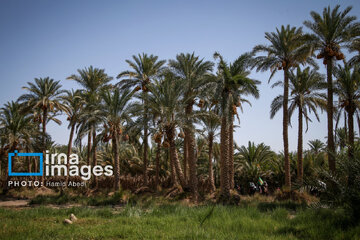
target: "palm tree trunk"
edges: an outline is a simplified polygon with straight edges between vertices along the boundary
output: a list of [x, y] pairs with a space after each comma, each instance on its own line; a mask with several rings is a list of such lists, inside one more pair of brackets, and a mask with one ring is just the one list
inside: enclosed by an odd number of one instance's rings
[[148, 139], [147, 141], [148, 130], [147, 125], [144, 129], [144, 141], [143, 158], [143, 177], [144, 185], [147, 186], [148, 184], [148, 173], [147, 169], [148, 161]]
[[[32, 163], [31, 165], [32, 158], [30, 156], [26, 156], [26, 161], [28, 165], [28, 172], [31, 173], [32, 171]], [[26, 143], [25, 151], [28, 153], [30, 152], [30, 150], [28, 146], [28, 143]], [[29, 177], [34, 180], [36, 180], [32, 177]], [[0, 172], [1, 174], [1, 170]]]
[[351, 102], [350, 104], [350, 108], [348, 114], [348, 119], [349, 137], [349, 157], [353, 157], [354, 143], [354, 123], [353, 119], [354, 113], [353, 107]]
[[[9, 173], [8, 169], [9, 167], [9, 163], [6, 159], [5, 164], [5, 176], [4, 180], [5, 180], [3, 183], [3, 187], [2, 191], [3, 190], [2, 194], [6, 194], [8, 190]], [[12, 152], [10, 151], [8, 151], [6, 155], [8, 155], [9, 152]]]
[[197, 169], [197, 157], [195, 153], [195, 138], [193, 132], [191, 132], [189, 136], [189, 146], [188, 144], [189, 150], [189, 160], [190, 180], [190, 186], [193, 197], [193, 201], [197, 202], [198, 198], [198, 188]]
[[181, 168], [180, 161], [179, 162], [174, 136], [175, 138], [175, 128], [172, 126], [170, 126], [166, 128], [166, 130], [167, 138], [170, 144], [170, 158], [173, 165], [172, 167], [175, 169], [178, 180], [179, 179], [181, 187], [184, 189], [186, 189], [186, 181], [185, 183], [183, 172]]
[[[196, 146], [194, 133], [191, 129], [187, 128], [186, 127], [185, 133], [185, 137], [187, 137], [187, 149], [189, 170], [190, 178], [189, 177], [190, 188], [193, 196], [193, 200], [196, 202], [198, 199], [198, 189], [197, 168], [197, 157], [195, 152]], [[192, 102], [186, 106], [185, 112], [187, 116], [189, 126], [193, 124], [192, 123], [190, 119], [190, 114], [192, 113], [193, 109], [193, 102]], [[186, 179], [185, 182], [187, 183]], [[186, 171], [186, 169], [183, 170]]]
[[208, 137], [208, 141], [209, 147], [208, 145], [209, 151], [208, 155], [209, 157], [209, 184], [210, 192], [214, 192], [216, 190], [214, 181], [213, 166], [212, 162], [213, 144], [213, 139], [214, 137], [212, 133], [210, 133]]
[[66, 186], [68, 185], [69, 177], [69, 169], [70, 165], [69, 161], [72, 150], [72, 144], [74, 132], [75, 126], [75, 124], [72, 124], [70, 132], [68, 145], [67, 154], [67, 171], [66, 182]]
[[185, 181], [188, 182], [187, 169], [188, 171], [188, 142], [189, 134], [187, 130], [188, 129], [184, 129], [184, 135], [185, 133], [184, 142], [184, 152], [183, 161], [184, 177]]
[[[187, 127], [184, 132], [185, 133], [185, 137], [187, 154], [187, 158], [186, 160], [188, 167], [184, 168], [184, 172], [190, 171], [189, 172], [190, 176], [189, 177], [191, 182], [196, 176], [193, 176], [194, 173], [192, 168], [194, 164], [194, 161], [196, 165], [195, 146], [196, 145], [189, 142], [194, 141], [194, 133]], [[190, 116], [193, 110], [193, 101], [192, 101], [186, 106], [185, 111], [188, 126], [192, 125], [190, 118]], [[186, 177], [185, 179], [186, 183], [188, 182]], [[195, 173], [196, 175], [196, 170]]]
[[[92, 130], [93, 138], [93, 152], [92, 150], [93, 156], [93, 167], [97, 165], [97, 157], [96, 144], [97, 146], [96, 141], [96, 130], [94, 126]], [[98, 180], [96, 176], [94, 176], [93, 183], [95, 188], [98, 188]]]
[[[8, 192], [9, 188], [8, 184], [9, 178], [9, 163], [8, 161], [4, 161], [6, 162], [5, 167], [5, 182], [3, 184], [3, 193], [1, 194], [6, 194]], [[17, 146], [12, 144], [8, 151], [6, 155], [8, 155], [9, 152], [14, 152], [14, 150], [15, 150]]]
[[118, 191], [120, 188], [120, 165], [119, 161], [118, 146], [117, 138], [116, 134], [113, 134], [112, 137], [112, 148], [115, 160], [114, 158], [115, 181], [114, 185], [115, 191]]
[[[45, 156], [46, 152], [46, 130], [47, 114], [47, 109], [46, 107], [43, 111], [43, 119], [42, 126], [43, 142], [43, 156]], [[41, 178], [41, 182], [44, 183], [44, 174], [42, 174]]]
[[[38, 169], [38, 164], [36, 159], [35, 158], [34, 165], [34, 172], [39, 172]], [[34, 180], [38, 179], [36, 178], [38, 177], [34, 176]]]
[[233, 133], [233, 117], [231, 117], [231, 121], [229, 123], [229, 173], [230, 189], [234, 189], [234, 156], [233, 158], [234, 150]]
[[157, 144], [156, 159], [156, 167], [155, 184], [155, 190], [157, 191], [159, 183], [159, 179], [160, 165], [160, 159], [161, 147], [161, 143], [159, 143]]
[[221, 167], [220, 174], [220, 186], [221, 196], [224, 201], [228, 200], [230, 197], [230, 187], [228, 166], [229, 154], [229, 130], [227, 124], [227, 117], [225, 113], [224, 115], [223, 113], [221, 126], [220, 141], [221, 154], [220, 159], [220, 169]]
[[87, 162], [90, 166], [91, 164], [90, 160], [91, 154], [91, 132], [90, 130], [88, 134], [88, 138], [87, 153]]
[[336, 168], [335, 163], [335, 156], [334, 158], [335, 150], [334, 138], [333, 127], [333, 88], [332, 71], [332, 67], [333, 61], [332, 57], [331, 57], [327, 59], [327, 115], [328, 135], [328, 155], [329, 169], [334, 172], [335, 172]]
[[[31, 173], [32, 172], [31, 167], [31, 160], [30, 156], [26, 156], [26, 161], [28, 164], [28, 172]], [[29, 147], [27, 146], [26, 145], [25, 150], [28, 154], [29, 150]]]
[[298, 167], [297, 171], [298, 175], [297, 174], [298, 179], [298, 183], [302, 185], [303, 181], [303, 118], [302, 107], [300, 104], [299, 108], [298, 123], [298, 151], [297, 155], [298, 161]]
[[[170, 149], [168, 149], [167, 152], [167, 160], [170, 160], [169, 163], [170, 161], [170, 165], [171, 179], [171, 183], [174, 187], [175, 186], [179, 185], [176, 177], [176, 173], [174, 161], [173, 157], [171, 157]], [[170, 159], [169, 158], [170, 156]]]
[[[344, 123], [345, 135], [345, 139], [348, 139], [348, 131], [347, 122], [348, 122], [347, 118], [346, 111], [344, 111]], [[336, 138], [336, 135], [335, 136]]]
[[291, 184], [290, 165], [289, 155], [288, 142], [288, 119], [289, 121], [288, 112], [288, 101], [289, 89], [288, 68], [284, 69], [284, 89], [283, 110], [283, 140], [284, 148], [285, 176], [285, 186], [290, 192], [291, 188]]
[[147, 120], [148, 112], [147, 103], [147, 99], [146, 101], [147, 96], [145, 96], [144, 105], [144, 142], [143, 147], [144, 145], [143, 154], [143, 176], [144, 186], [147, 186], [148, 184], [148, 173], [147, 169], [148, 161], [147, 156], [148, 158], [148, 124]]

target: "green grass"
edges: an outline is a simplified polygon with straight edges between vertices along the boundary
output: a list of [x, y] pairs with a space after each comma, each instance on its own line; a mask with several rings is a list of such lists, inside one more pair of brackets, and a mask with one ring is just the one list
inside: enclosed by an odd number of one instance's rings
[[[190, 207], [182, 206], [178, 204], [142, 207], [136, 206], [127, 206], [120, 209], [83, 207], [67, 209], [57, 209], [45, 207], [39, 207], [24, 209], [0, 209], [0, 239], [248, 239], [282, 239], [286, 240], [297, 239], [314, 239], [319, 240], [324, 239], [328, 240], [335, 239], [360, 239], [360, 226], [350, 226], [350, 219], [340, 210], [335, 211], [327, 209], [298, 209], [294, 218], [289, 217], [295, 211], [284, 208], [271, 208], [267, 210], [252, 206], [243, 207], [229, 206], [216, 206], [211, 216], [200, 227], [200, 222], [211, 210], [212, 206]], [[61, 222], [73, 212], [79, 220], [72, 225], [65, 225]]]
[[111, 196], [111, 197], [105, 195], [86, 197], [88, 196], [74, 195], [65, 194], [49, 195], [40, 195], [35, 197], [30, 200], [30, 205], [43, 204], [41, 205], [48, 204], [53, 204], [58, 205], [76, 203], [83, 205], [96, 206], [117, 205], [125, 203], [122, 201], [123, 193], [124, 192], [116, 192], [116, 193]]
[[31, 205], [45, 205], [50, 204], [57, 205], [74, 204], [78, 204], [82, 206], [117, 206], [121, 205], [122, 206], [126, 204], [131, 206], [138, 205], [145, 207], [156, 204], [161, 204], [165, 203], [174, 202], [169, 200], [164, 200], [163, 197], [151, 194], [135, 195], [130, 192], [126, 191], [119, 191], [110, 196], [105, 193], [99, 193], [93, 196], [75, 195], [71, 195], [67, 193], [62, 194], [50, 195], [39, 195], [31, 199], [29, 203]]

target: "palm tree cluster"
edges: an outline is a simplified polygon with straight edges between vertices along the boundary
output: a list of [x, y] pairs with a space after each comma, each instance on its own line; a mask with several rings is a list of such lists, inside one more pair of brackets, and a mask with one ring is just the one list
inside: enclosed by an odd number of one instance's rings
[[[350, 157], [356, 144], [354, 122], [356, 116], [360, 127], [360, 66], [359, 59], [360, 25], [355, 16], [350, 16], [351, 6], [342, 11], [337, 6], [324, 8], [322, 14], [311, 12], [311, 20], [303, 22], [308, 32], [299, 27], [282, 26], [275, 31], [265, 33], [266, 44], [255, 46], [252, 51], [241, 55], [233, 62], [227, 62], [220, 53], [214, 52], [214, 61], [207, 61], [194, 53], [181, 53], [169, 61], [160, 60], [158, 56], [145, 54], [134, 55], [131, 60], [126, 60], [129, 69], [117, 74], [115, 85], [111, 83], [114, 79], [103, 70], [92, 66], [79, 70], [67, 78], [79, 84], [80, 88], [76, 90], [63, 90], [60, 82], [49, 78], [36, 78], [24, 88], [27, 92], [16, 101], [6, 103], [1, 110], [0, 117], [2, 175], [8, 180], [6, 154], [16, 149], [22, 151], [59, 151], [60, 147], [54, 145], [47, 131], [47, 124], [51, 121], [61, 124], [57, 116], [66, 114], [70, 132], [66, 152], [68, 156], [74, 151], [79, 155], [82, 163], [94, 166], [101, 164], [111, 164], [114, 168], [113, 188], [118, 191], [121, 186], [121, 176], [141, 176], [142, 185], [156, 190], [165, 182], [191, 193], [193, 201], [198, 201], [200, 187], [206, 184], [206, 191], [213, 192], [220, 186], [220, 199], [228, 200], [237, 182], [253, 181], [260, 176], [278, 185], [284, 185], [287, 190], [291, 189], [292, 176], [296, 176], [298, 184], [302, 184], [304, 176], [311, 173], [312, 166], [328, 166], [331, 171], [336, 171], [335, 157], [337, 150], [333, 124], [336, 119], [336, 129], [341, 115], [345, 115], [345, 146]], [[267, 146], [263, 144], [238, 147], [234, 141], [235, 124], [240, 121], [238, 110], [242, 111], [245, 103], [252, 105], [249, 98], [259, 99], [259, 81], [250, 77], [252, 69], [271, 72], [269, 82], [279, 70], [283, 75], [283, 80], [275, 83], [271, 87], [281, 86], [284, 92], [272, 101], [270, 115], [272, 119], [281, 108], [283, 115], [282, 121], [284, 150], [281, 154], [276, 154]], [[310, 142], [311, 150], [303, 152], [304, 121], [306, 132], [312, 115], [319, 121], [318, 109], [327, 111], [327, 123], [328, 127], [327, 148], [318, 140]], [[288, 128], [291, 123], [291, 116], [298, 111], [298, 146], [296, 154], [289, 152]], [[322, 59], [326, 69], [326, 77], [319, 73], [316, 59]], [[30, 172], [38, 170], [35, 161], [27, 160], [27, 167]], [[99, 188], [99, 178], [92, 177], [92, 187]], [[345, 49], [354, 55], [346, 63]], [[337, 102], [332, 96], [337, 95]], [[334, 63], [342, 60], [342, 64]]]

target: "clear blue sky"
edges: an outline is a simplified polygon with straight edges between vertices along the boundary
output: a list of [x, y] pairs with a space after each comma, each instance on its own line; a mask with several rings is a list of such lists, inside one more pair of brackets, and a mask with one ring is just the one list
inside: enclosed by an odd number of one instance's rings
[[[350, 14], [360, 17], [360, 1], [332, 1], [328, 0], [284, 1], [259, 0], [255, 1], [102, 1], [37, 1], [1, 0], [0, 8], [0, 105], [15, 99], [25, 91], [20, 88], [36, 77], [49, 77], [60, 80], [65, 89], [78, 88], [78, 84], [64, 79], [79, 69], [91, 65], [105, 69], [108, 74], [115, 77], [118, 73], [128, 68], [124, 61], [135, 54], [144, 52], [157, 55], [162, 59], [173, 59], [178, 52], [194, 52], [208, 60], [213, 60], [212, 56], [215, 51], [219, 51], [228, 61], [232, 61], [239, 55], [252, 49], [255, 44], [266, 43], [263, 33], [273, 31], [284, 23], [301, 27], [303, 21], [310, 18], [310, 10], [321, 12], [325, 6], [333, 6], [340, 2], [342, 8], [350, 5], [354, 7]], [[255, 73], [251, 75], [262, 82], [260, 89], [260, 100], [252, 100], [252, 107], [246, 107], [241, 115], [241, 127], [236, 130], [235, 141], [239, 144], [246, 144], [249, 140], [270, 145], [275, 150], [282, 150], [281, 113], [271, 121], [269, 117], [270, 103], [275, 96], [281, 93], [281, 89], [271, 89], [267, 81], [270, 73]], [[304, 137], [305, 143], [309, 140], [317, 138], [325, 141], [326, 131], [325, 114], [322, 114], [321, 123], [313, 122]], [[49, 131], [56, 142], [66, 144], [68, 137], [67, 123], [63, 117], [63, 126], [49, 125]], [[296, 150], [297, 132], [296, 118], [294, 118], [293, 126], [290, 130], [290, 150]], [[281, 75], [275, 76], [274, 81], [281, 79]]]

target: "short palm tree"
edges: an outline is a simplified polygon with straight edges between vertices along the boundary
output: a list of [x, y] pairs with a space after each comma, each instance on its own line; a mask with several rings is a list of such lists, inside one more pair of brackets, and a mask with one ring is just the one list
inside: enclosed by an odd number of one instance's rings
[[347, 113], [348, 117], [347, 116], [348, 124], [348, 140], [350, 149], [349, 150], [349, 155], [352, 156], [354, 145], [354, 118], [355, 112], [360, 110], [360, 88], [359, 90], [360, 82], [360, 72], [359, 65], [355, 65], [352, 72], [349, 65], [345, 63], [344, 67], [338, 65], [334, 70], [334, 75], [336, 78], [334, 89], [335, 94], [339, 97], [339, 107], [340, 109], [344, 108]]
[[321, 140], [317, 139], [313, 140], [310, 140], [308, 144], [310, 148], [310, 151], [315, 154], [318, 154], [324, 150], [325, 145]]
[[314, 47], [314, 48], [320, 52], [317, 56], [318, 59], [324, 58], [323, 62], [326, 66], [327, 72], [327, 102], [328, 136], [328, 150], [330, 154], [328, 158], [330, 170], [335, 171], [336, 168], [335, 163], [335, 147], [333, 130], [333, 69], [334, 61], [344, 59], [344, 55], [341, 51], [341, 48], [355, 38], [360, 35], [360, 23], [356, 22], [356, 16], [349, 16], [349, 13], [353, 7], [348, 7], [342, 11], [340, 11], [340, 4], [331, 9], [330, 6], [324, 9], [321, 15], [313, 10], [310, 14], [313, 20], [304, 22], [304, 25], [311, 30], [313, 34], [309, 38], [310, 42]]
[[169, 60], [169, 67], [177, 77], [181, 79], [183, 85], [184, 91], [185, 106], [184, 110], [187, 118], [187, 125], [184, 130], [185, 135], [184, 138], [184, 171], [185, 181], [187, 181], [187, 162], [189, 166], [189, 185], [194, 196], [198, 196], [197, 164], [197, 160], [195, 151], [196, 149], [195, 133], [193, 124], [195, 120], [190, 117], [193, 111], [193, 106], [195, 103], [195, 99], [201, 95], [206, 89], [207, 84], [209, 81], [214, 64], [209, 61], [205, 61], [193, 53], [192, 54], [188, 53], [186, 54], [182, 53], [177, 55], [175, 60]]
[[[318, 91], [324, 88], [324, 77], [314, 69], [312, 70], [308, 67], [302, 70], [298, 66], [296, 73], [292, 72], [289, 73], [290, 87], [291, 94], [289, 100], [290, 105], [288, 110], [289, 114], [289, 121], [296, 108], [298, 111], [298, 139], [297, 158], [298, 162], [297, 167], [297, 172], [298, 182], [301, 184], [303, 180], [303, 120], [305, 117], [306, 127], [306, 132], [308, 128], [308, 122], [311, 121], [309, 114], [313, 113], [319, 122], [319, 117], [317, 113], [317, 107], [325, 108], [326, 103], [324, 102], [325, 96]], [[283, 107], [283, 95], [278, 95], [273, 101], [271, 105], [271, 118], [273, 118], [278, 111]], [[282, 85], [282, 82], [278, 82], [273, 85]]]
[[266, 54], [263, 56], [259, 56], [255, 58], [254, 65], [257, 69], [257, 71], [264, 71], [271, 70], [270, 80], [278, 70], [283, 70], [284, 77], [283, 84], [284, 93], [283, 94], [283, 136], [284, 150], [285, 172], [285, 185], [287, 189], [291, 189], [290, 159], [289, 161], [288, 132], [288, 109], [289, 87], [289, 70], [300, 65], [305, 63], [314, 64], [313, 60], [310, 57], [312, 53], [312, 50], [310, 46], [305, 44], [306, 39], [302, 31], [302, 28], [290, 27], [288, 24], [286, 27], [282, 25], [281, 29], [276, 29], [277, 32], [265, 33], [265, 37], [270, 43], [270, 45], [258, 45], [254, 47], [253, 52], [257, 53], [261, 52]]
[[241, 184], [247, 184], [250, 182], [257, 181], [260, 176], [265, 179], [270, 177], [271, 172], [269, 166], [272, 162], [272, 159], [276, 156], [274, 152], [270, 149], [271, 148], [263, 143], [259, 144], [254, 143], [249, 141], [247, 146], [236, 147], [237, 152], [235, 155], [236, 167], [236, 171], [238, 174], [240, 179], [242, 179]]
[[149, 127], [148, 124], [149, 120], [148, 113], [148, 95], [149, 85], [153, 79], [157, 77], [161, 72], [166, 61], [164, 60], [158, 60], [158, 56], [150, 55], [144, 53], [138, 56], [134, 55], [132, 57], [134, 61], [126, 60], [131, 69], [131, 70], [121, 72], [117, 77], [119, 79], [123, 79], [117, 84], [121, 89], [125, 89], [137, 91], [142, 89], [142, 94], [140, 94], [140, 97], [143, 102], [143, 132], [144, 130], [143, 139], [143, 167], [144, 185], [146, 186], [148, 183], [148, 173], [147, 169], [148, 163], [148, 131]]
[[117, 88], [112, 91], [107, 89], [101, 92], [101, 96], [103, 101], [102, 107], [104, 118], [104, 126], [105, 130], [104, 135], [104, 141], [112, 140], [112, 149], [114, 157], [115, 183], [114, 187], [116, 191], [120, 189], [120, 174], [119, 151], [119, 143], [123, 134], [125, 122], [130, 119], [129, 110], [129, 102], [133, 94], [128, 90], [121, 91]]

